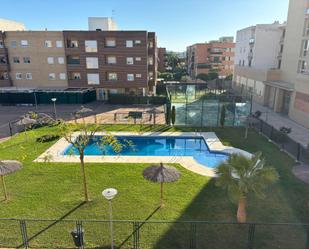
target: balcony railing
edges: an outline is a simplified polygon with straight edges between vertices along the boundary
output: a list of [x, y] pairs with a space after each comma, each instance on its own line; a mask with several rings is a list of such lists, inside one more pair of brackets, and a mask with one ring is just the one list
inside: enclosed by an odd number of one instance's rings
[[80, 59], [67, 59], [67, 64], [70, 65], [79, 65], [80, 63]]

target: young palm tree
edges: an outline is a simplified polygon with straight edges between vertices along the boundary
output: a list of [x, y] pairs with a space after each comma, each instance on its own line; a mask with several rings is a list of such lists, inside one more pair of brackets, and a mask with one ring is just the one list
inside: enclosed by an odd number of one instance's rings
[[242, 155], [238, 154], [232, 154], [227, 161], [222, 163], [217, 167], [216, 172], [217, 176], [216, 185], [222, 187], [227, 190], [229, 195], [231, 199], [238, 202], [238, 206], [237, 217], [238, 222], [242, 223], [246, 222], [246, 211], [247, 197], [249, 193], [253, 193], [257, 195], [257, 197], [262, 198], [265, 196], [264, 193], [269, 184], [273, 183], [277, 181], [279, 177], [277, 171], [272, 167], [265, 167], [265, 160], [261, 158], [262, 153], [256, 153], [252, 158], [248, 158]]

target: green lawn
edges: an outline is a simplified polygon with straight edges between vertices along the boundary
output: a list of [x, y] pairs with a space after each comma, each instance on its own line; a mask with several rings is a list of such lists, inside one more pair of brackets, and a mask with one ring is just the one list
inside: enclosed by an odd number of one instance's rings
[[[38, 143], [34, 141], [36, 137], [50, 133], [55, 128], [41, 128], [30, 132], [26, 142], [24, 134], [17, 135], [0, 145], [0, 159], [16, 159], [22, 161], [24, 165], [22, 170], [6, 177], [7, 188], [11, 199], [7, 202], [0, 202], [0, 218], [83, 219], [108, 220], [107, 203], [101, 196], [102, 190], [108, 187], [116, 187], [119, 192], [113, 203], [114, 213], [114, 219], [125, 220], [176, 220], [236, 221], [235, 216], [237, 207], [228, 198], [226, 193], [214, 186], [214, 180], [209, 178], [198, 175], [186, 170], [179, 165], [175, 165], [183, 175], [177, 183], [166, 184], [165, 191], [166, 204], [164, 208], [157, 209], [159, 202], [159, 185], [144, 180], [141, 174], [147, 164], [87, 164], [87, 172], [91, 202], [82, 204], [82, 188], [80, 168], [79, 164], [51, 163], [32, 163], [34, 159], [54, 143]], [[309, 223], [309, 187], [294, 177], [291, 172], [294, 161], [260, 135], [253, 131], [249, 131], [249, 139], [244, 139], [244, 130], [239, 128], [227, 128], [223, 129], [212, 129], [225, 144], [241, 148], [251, 152], [262, 151], [268, 163], [276, 168], [280, 175], [280, 182], [270, 187], [265, 200], [259, 200], [252, 196], [249, 198], [248, 217], [249, 222], [296, 222]], [[141, 248], [188, 248], [190, 226], [178, 224], [147, 224], [142, 227], [141, 234]], [[247, 226], [222, 226], [198, 225], [197, 230], [197, 242], [201, 248], [206, 248], [205, 243], [212, 248], [246, 248], [241, 242], [247, 240]], [[72, 242], [68, 232], [75, 226], [74, 222], [60, 222], [54, 225], [49, 221], [39, 223], [27, 222], [28, 238], [47, 228], [30, 241], [30, 245], [51, 248], [59, 246], [72, 246]], [[256, 231], [256, 248], [275, 248], [300, 249], [305, 248], [305, 244], [303, 228], [259, 227]], [[108, 224], [98, 223], [84, 223], [85, 237], [89, 248], [108, 244]], [[14, 221], [0, 221], [0, 246], [10, 246], [17, 245], [21, 242], [19, 225]], [[116, 241], [118, 245], [132, 232], [132, 223], [116, 223]], [[154, 129], [150, 127], [112, 125], [105, 128], [111, 131], [128, 130], [146, 131]], [[177, 129], [158, 126], [153, 130], [164, 131]], [[130, 238], [123, 248], [131, 248], [133, 238]], [[278, 243], [275, 239], [280, 239], [283, 243]]]

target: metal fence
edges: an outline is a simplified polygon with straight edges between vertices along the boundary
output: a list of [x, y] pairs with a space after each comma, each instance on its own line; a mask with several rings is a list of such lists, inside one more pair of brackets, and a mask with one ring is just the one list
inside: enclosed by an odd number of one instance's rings
[[292, 156], [298, 161], [302, 162], [307, 165], [309, 165], [309, 148], [304, 147], [304, 146], [297, 142], [287, 135], [279, 131], [264, 121], [260, 119], [258, 119], [252, 118], [250, 124], [253, 127], [260, 133], [262, 134], [279, 146], [281, 149], [285, 151]]
[[[244, 224], [223, 222], [183, 221], [113, 221], [114, 231], [114, 240], [115, 248], [132, 249], [241, 249], [280, 249], [309, 249], [309, 224], [291, 224], [287, 223], [283, 224], [247, 223]], [[89, 220], [36, 220], [0, 219], [0, 247], [11, 248], [78, 248], [75, 243], [84, 242], [79, 248], [110, 248], [110, 244], [109, 221]], [[83, 236], [74, 241], [71, 233], [73, 230], [83, 232]]]

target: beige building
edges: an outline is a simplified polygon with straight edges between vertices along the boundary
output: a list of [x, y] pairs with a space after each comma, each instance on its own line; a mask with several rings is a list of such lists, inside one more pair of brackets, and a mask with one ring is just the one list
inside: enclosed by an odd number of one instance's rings
[[25, 25], [22, 23], [21, 23], [14, 21], [5, 19], [1, 19], [0, 17], [0, 31], [21, 31], [25, 30]]
[[52, 88], [54, 87], [59, 88], [66, 88], [68, 85], [66, 69], [66, 62], [63, 38], [63, 33], [56, 31], [19, 31], [15, 32], [11, 31], [5, 33], [5, 41], [8, 53], [10, 68], [10, 73], [11, 84], [16, 87], [21, 87], [25, 88], [29, 87]]
[[[255, 67], [253, 62], [251, 65], [242, 62], [235, 66], [234, 77], [234, 87], [243, 92], [250, 92], [253, 96], [254, 100], [270, 108], [279, 113], [285, 114], [303, 126], [309, 129], [309, 57], [308, 53], [309, 49], [309, 0], [290, 0], [287, 24], [282, 26], [278, 26], [278, 32], [272, 32], [268, 34], [268, 38], [262, 39], [265, 41], [270, 40], [273, 48], [272, 51], [267, 53], [268, 55], [273, 54], [266, 62], [259, 65], [268, 65], [271, 61], [273, 66]], [[254, 36], [247, 41], [253, 44], [259, 41], [258, 37]], [[256, 54], [261, 54], [263, 51], [259, 53], [249, 50], [250, 58]], [[236, 49], [236, 58], [241, 58], [240, 51]], [[240, 47], [236, 40], [236, 48]], [[268, 49], [268, 42], [264, 47]], [[278, 38], [278, 33], [282, 33]]]

